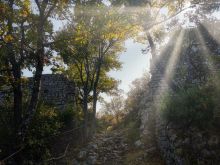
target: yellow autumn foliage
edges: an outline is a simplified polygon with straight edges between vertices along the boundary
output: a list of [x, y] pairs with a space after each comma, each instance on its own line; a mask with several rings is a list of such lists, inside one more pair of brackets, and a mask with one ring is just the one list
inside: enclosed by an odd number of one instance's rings
[[12, 35], [7, 35], [4, 37], [4, 41], [7, 43], [12, 42], [14, 39]]

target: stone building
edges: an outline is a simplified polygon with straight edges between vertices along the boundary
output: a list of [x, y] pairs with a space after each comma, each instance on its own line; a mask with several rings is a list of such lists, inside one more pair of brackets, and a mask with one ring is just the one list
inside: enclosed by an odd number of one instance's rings
[[[44, 74], [42, 75], [41, 84], [40, 97], [40, 101], [47, 104], [52, 105], [60, 109], [60, 110], [64, 110], [67, 105], [70, 104], [75, 104], [75, 100], [76, 90], [74, 83], [68, 79], [65, 75], [61, 74]], [[4, 104], [4, 98], [12, 91], [10, 86], [3, 85], [1, 88], [0, 95], [0, 104]], [[23, 90], [28, 89], [31, 91], [32, 85], [32, 77], [28, 77], [28, 84], [23, 86]], [[30, 98], [30, 92], [28, 97]]]
[[[65, 109], [66, 105], [70, 103], [73, 104], [75, 101], [75, 92], [76, 92], [75, 88], [74, 83], [70, 81], [67, 77], [62, 74], [46, 74], [42, 75], [41, 83], [40, 100], [45, 103], [54, 105], [55, 106], [62, 110]], [[31, 77], [30, 80], [32, 79]]]

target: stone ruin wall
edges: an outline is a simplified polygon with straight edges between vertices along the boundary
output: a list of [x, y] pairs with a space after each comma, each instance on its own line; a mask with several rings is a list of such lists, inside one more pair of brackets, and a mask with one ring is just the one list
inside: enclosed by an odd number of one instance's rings
[[[67, 77], [61, 74], [43, 74], [42, 77], [41, 82], [40, 97], [40, 101], [47, 104], [52, 105], [58, 108], [58, 109], [63, 110], [67, 107], [68, 104], [75, 104], [75, 100], [76, 90], [74, 83], [70, 81]], [[0, 92], [0, 104], [4, 104], [4, 99], [11, 89], [9, 86], [4, 85]], [[28, 77], [27, 85], [23, 85], [23, 89], [27, 89], [31, 92], [33, 78], [32, 77]], [[30, 92], [28, 96], [30, 99], [30, 95], [31, 94]]]
[[[152, 76], [149, 85], [148, 89], [149, 89], [147, 96], [144, 101], [145, 101], [145, 107], [139, 111], [139, 115], [141, 119], [141, 127], [140, 127], [142, 139], [148, 137], [152, 136], [152, 132], [150, 127], [153, 117], [155, 120], [155, 135], [157, 140], [157, 144], [165, 160], [167, 165], [185, 165], [189, 164], [189, 163], [183, 153], [182, 148], [186, 146], [190, 146], [193, 150], [198, 158], [197, 160], [197, 164], [205, 165], [206, 164], [212, 164], [220, 161], [220, 153], [218, 149], [220, 146], [220, 138], [218, 134], [214, 134], [205, 136], [205, 132], [202, 132], [196, 128], [192, 128], [189, 132], [191, 139], [187, 137], [180, 137], [177, 130], [179, 129], [173, 125], [169, 124], [164, 120], [159, 112], [159, 106], [162, 102], [162, 97], [164, 93], [170, 89], [169, 83], [165, 76], [165, 72], [167, 64], [167, 61], [159, 60], [151, 64], [151, 72], [150, 70]], [[212, 71], [214, 72], [219, 71], [220, 66], [218, 69]], [[183, 62], [186, 66], [190, 64], [186, 63]], [[190, 143], [193, 139], [193, 144]]]
[[[170, 90], [168, 83], [164, 77], [157, 69], [152, 70], [156, 77], [153, 76], [151, 81], [149, 85], [152, 90], [151, 95], [152, 98], [151, 105], [149, 108], [151, 112], [154, 111], [155, 119], [156, 119], [155, 124], [155, 133], [157, 140], [157, 144], [165, 160], [167, 165], [187, 165], [192, 163], [188, 162], [188, 158], [185, 155], [183, 148], [189, 147], [195, 154], [194, 156], [198, 158], [196, 164], [201, 165], [215, 164], [220, 161], [220, 155], [219, 151], [220, 143], [220, 137], [217, 132], [209, 134], [205, 131], [202, 131], [197, 128], [191, 128], [182, 134], [182, 130], [176, 126], [171, 123], [168, 123], [164, 120], [159, 111], [159, 105], [161, 105], [163, 96], [166, 91]], [[144, 124], [149, 124], [146, 120]]]
[[72, 103], [72, 105], [75, 101], [75, 92], [76, 92], [75, 88], [74, 83], [70, 81], [67, 77], [61, 74], [46, 74], [42, 75], [41, 83], [40, 98], [41, 101], [47, 103], [47, 104], [51, 104], [57, 107], [62, 110], [66, 108], [67, 104]]

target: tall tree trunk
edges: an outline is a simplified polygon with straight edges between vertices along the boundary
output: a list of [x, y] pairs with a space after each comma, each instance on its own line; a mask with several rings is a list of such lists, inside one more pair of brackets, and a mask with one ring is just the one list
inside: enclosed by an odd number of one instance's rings
[[[22, 144], [22, 106], [23, 102], [22, 98], [22, 94], [21, 77], [21, 73], [20, 66], [17, 66], [17, 65], [13, 67], [14, 86], [13, 88], [14, 98], [14, 108], [13, 106], [14, 112], [14, 119], [15, 139], [14, 143], [15, 142], [14, 148], [15, 152], [18, 148], [20, 148]], [[22, 164], [22, 160], [20, 156], [18, 155], [14, 157], [16, 158], [15, 159], [18, 164]]]
[[[13, 78], [12, 82], [13, 92], [14, 105], [13, 106], [14, 116], [14, 121], [15, 137], [17, 137], [19, 132], [20, 132], [20, 128], [22, 120], [22, 98], [21, 79], [21, 67], [18, 59], [16, 62], [15, 52], [13, 50], [13, 45], [10, 41], [8, 44], [7, 42], [8, 52], [8, 60], [10, 64], [12, 67], [12, 74]], [[12, 35], [13, 33], [13, 21], [11, 17], [9, 15], [7, 24], [8, 26], [8, 35]], [[14, 13], [13, 4], [14, 6], [14, 0], [10, 0], [9, 2], [9, 6], [11, 14], [13, 15]]]
[[93, 109], [92, 114], [92, 122], [91, 135], [93, 135], [95, 133], [96, 129], [96, 114], [97, 106], [98, 94], [97, 89], [99, 81], [101, 69], [102, 61], [103, 56], [102, 58], [101, 56], [99, 63], [97, 65], [96, 77], [93, 88], [93, 107], [92, 111]]
[[21, 71], [19, 66], [15, 68], [17, 69], [15, 71], [13, 68], [14, 84], [15, 82], [13, 90], [14, 94], [14, 120], [15, 128], [17, 132], [17, 133], [21, 131], [20, 128], [22, 121], [22, 95], [21, 78]]
[[93, 107], [92, 118], [92, 122], [91, 135], [93, 135], [96, 131], [96, 116], [97, 102], [97, 94], [98, 96], [96, 89], [94, 89], [93, 93], [94, 91], [93, 98]]
[[156, 54], [155, 50], [156, 52], [155, 48], [156, 50], [155, 45], [153, 39], [149, 32], [147, 32], [147, 39], [149, 43], [151, 49], [152, 61], [154, 61], [156, 55], [155, 52]]
[[[16, 52], [12, 50], [14, 50], [14, 46], [12, 42], [8, 42], [7, 44], [8, 52], [7, 62], [8, 68], [10, 68], [12, 69], [12, 73], [10, 70], [8, 73], [11, 79], [11, 83], [13, 90], [13, 120], [14, 128], [13, 132], [14, 136], [14, 144], [12, 144], [12, 148], [13, 152], [20, 148], [22, 144], [21, 138], [21, 134], [22, 112], [22, 97], [21, 78], [21, 65], [19, 59], [16, 58]], [[8, 18], [7, 27], [8, 25], [8, 31], [7, 35], [9, 35], [13, 36], [13, 30], [14, 32], [13, 25], [13, 19], [10, 15]], [[13, 16], [14, 12], [14, 0], [10, 0], [8, 3], [11, 15]], [[19, 156], [15, 156], [15, 161], [16, 159], [17, 164], [21, 164], [22, 161]]]
[[36, 72], [33, 79], [33, 85], [31, 99], [29, 104], [28, 111], [30, 119], [31, 119], [34, 114], [34, 113], [36, 109], [39, 98], [41, 84], [41, 80], [43, 69], [43, 64], [42, 59], [39, 59], [37, 64], [36, 71]]
[[36, 110], [39, 98], [41, 85], [41, 80], [44, 64], [44, 59], [45, 55], [44, 48], [44, 18], [42, 14], [41, 14], [39, 19], [38, 30], [37, 50], [36, 55], [36, 70], [35, 74], [33, 78], [33, 85], [32, 90], [31, 97], [28, 108], [28, 112], [27, 117], [24, 122], [23, 128], [24, 134], [25, 134], [29, 126], [29, 125], [33, 118]]
[[[156, 49], [155, 44], [151, 35], [148, 31], [147, 33], [147, 38], [151, 49], [151, 53], [152, 57], [150, 65], [151, 71], [152, 74], [155, 67], [157, 67], [156, 64], [157, 66], [156, 62], [157, 58], [156, 60]], [[148, 122], [152, 124], [149, 124], [148, 129], [148, 130], [152, 132], [153, 136], [152, 134], [152, 137], [156, 137], [156, 113], [158, 113], [154, 110], [149, 114], [150, 118], [149, 116], [150, 122]], [[153, 141], [152, 142], [156, 144], [156, 140], [155, 138], [151, 138], [149, 139]], [[154, 97], [152, 96], [151, 95], [151, 100], [154, 101]], [[154, 76], [153, 74], [152, 76]]]
[[88, 139], [88, 89], [86, 88], [84, 88], [83, 104], [83, 112], [84, 116], [83, 125], [83, 139], [85, 143]]

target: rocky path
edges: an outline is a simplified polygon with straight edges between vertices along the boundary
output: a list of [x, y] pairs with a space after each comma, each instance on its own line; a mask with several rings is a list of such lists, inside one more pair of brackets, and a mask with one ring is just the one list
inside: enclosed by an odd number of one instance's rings
[[155, 146], [147, 147], [146, 145], [142, 144], [136, 144], [138, 141], [132, 145], [133, 144], [128, 144], [128, 143], [125, 131], [119, 130], [115, 130], [117, 131], [113, 131], [106, 133], [98, 134], [84, 147], [79, 150], [75, 155], [72, 163], [70, 164], [77, 165], [164, 165], [164, 163], [162, 159], [161, 158], [160, 153]]
[[122, 165], [125, 153], [128, 151], [128, 144], [126, 143], [126, 139], [123, 134], [123, 131], [113, 131], [113, 132], [98, 134], [93, 138], [89, 144], [80, 150], [76, 157], [77, 158], [73, 160], [73, 164], [78, 165]]

